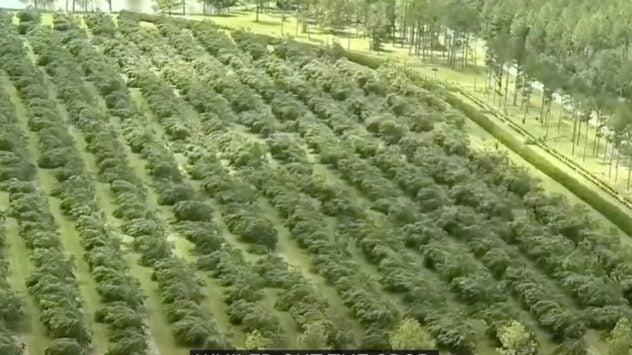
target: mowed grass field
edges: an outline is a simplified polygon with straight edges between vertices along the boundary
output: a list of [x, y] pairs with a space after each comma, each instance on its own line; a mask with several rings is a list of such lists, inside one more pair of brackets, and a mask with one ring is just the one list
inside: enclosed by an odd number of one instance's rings
[[[220, 32], [196, 32], [182, 28], [162, 27], [132, 19], [113, 22], [114, 28], [82, 18], [74, 25], [88, 29], [87, 37], [77, 39], [94, 57], [80, 57], [60, 42], [53, 40], [68, 59], [67, 66], [83, 71], [72, 81], [86, 90], [97, 111], [109, 114], [108, 96], [99, 90], [102, 83], [89, 71], [91, 58], [112, 70], [127, 87], [123, 96], [140, 114], [133, 123], [112, 115], [105, 126], [124, 156], [124, 165], [146, 193], [142, 204], [156, 215], [175, 260], [197, 277], [203, 299], [198, 302], [200, 312], [210, 315], [218, 333], [241, 348], [256, 330], [273, 346], [290, 348], [302, 346], [298, 340], [312, 322], [331, 321], [337, 329], [327, 331], [330, 344], [343, 329], [356, 345], [366, 342], [366, 334], [387, 334], [396, 320], [426, 306], [444, 312], [446, 321], [428, 321], [423, 328], [435, 337], [446, 329], [471, 329], [475, 354], [492, 354], [498, 345], [486, 335], [486, 323], [480, 310], [490, 306], [484, 298], [467, 299], [440, 268], [428, 266], [429, 245], [411, 246], [398, 235], [430, 214], [416, 206], [417, 200], [406, 192], [407, 181], [398, 180], [360, 147], [354, 152], [348, 142], [374, 147], [401, 146], [366, 120], [358, 119], [335, 92], [322, 90], [318, 99], [331, 105], [331, 111], [345, 114], [323, 118], [322, 107], [293, 92], [303, 90], [303, 85], [319, 88], [332, 74], [352, 83], [349, 92], [362, 93], [349, 67], [316, 60], [311, 68], [263, 54], [263, 63], [250, 61], [245, 53], [258, 53], [242, 38], [229, 46]], [[59, 122], [73, 140], [72, 148], [81, 159], [104, 222], [119, 236], [128, 274], [138, 281], [138, 289], [146, 297], [144, 315], [149, 353], [159, 354], [185, 354], [188, 347], [174, 336], [174, 322], [168, 318], [164, 291], [153, 275], [158, 266], [139, 262], [150, 252], [135, 244], [136, 237], [124, 231], [127, 219], [116, 212], [119, 204], [110, 184], [101, 178], [104, 169], [94, 151], [89, 148], [91, 133], [67, 112], [69, 103], [59, 98], [59, 81], [41, 67], [44, 83], [61, 117]], [[87, 328], [92, 332], [93, 354], [103, 354], [114, 345], [107, 324], [95, 321], [94, 314], [104, 306], [73, 220], [61, 208], [61, 200], [53, 195], [57, 181], [52, 169], [39, 169], [34, 181], [47, 196], [48, 206], [59, 229], [63, 250], [73, 262]], [[544, 355], [559, 345], [530, 308], [521, 303], [521, 294], [505, 285], [504, 275], [492, 277], [487, 263], [467, 240], [448, 235], [432, 241], [445, 246], [455, 260], [467, 262], [473, 269], [469, 275], [502, 294], [509, 318], [517, 319], [534, 331]], [[11, 288], [22, 294], [25, 312], [23, 338], [30, 354], [41, 354], [52, 342], [23, 281], [33, 269], [29, 251], [17, 232], [19, 220], [9, 217], [6, 221]], [[494, 235], [490, 244], [518, 253], [518, 262], [533, 271], [552, 299], [570, 313], [581, 314], [586, 305], [579, 305], [571, 288], [538, 266], [537, 258], [526, 251], [521, 241], [514, 245]], [[212, 219], [182, 219], [172, 204], [163, 203], [165, 178], [155, 171], [157, 155], [169, 166], [169, 181], [188, 186], [189, 200], [212, 207]], [[565, 195], [572, 203], [579, 202], [572, 194], [505, 149], [479, 127], [467, 120], [464, 131], [472, 150], [503, 150], [511, 161], [541, 179], [546, 192]], [[46, 152], [41, 151], [40, 136], [29, 128], [28, 104], [8, 75], [3, 73], [0, 83], [14, 107], [19, 127], [26, 136], [28, 157], [35, 162]], [[265, 85], [251, 80], [255, 75], [268, 83], [281, 67], [282, 78], [293, 77], [300, 85], [275, 92], [309, 113], [308, 118], [280, 109], [284, 102], [265, 97]], [[212, 18], [221, 25], [249, 28], [256, 33], [279, 34], [278, 17], [263, 14], [256, 24], [251, 13]], [[369, 116], [387, 112], [398, 118], [394, 121], [421, 142], [439, 131], [439, 123], [429, 132], [417, 132], [406, 116], [399, 117], [381, 96], [382, 107], [368, 105], [369, 97], [360, 96]], [[199, 240], [185, 231], [196, 223], [217, 228], [221, 249], [211, 240]], [[600, 329], [590, 328], [580, 337], [595, 354], [606, 354]], [[398, 287], [399, 283], [429, 286], [440, 298], [436, 304], [419, 303], [421, 296], [410, 291], [415, 287]], [[156, 148], [151, 154], [134, 149], [129, 127], [143, 128], [143, 143]], [[627, 238], [617, 231], [610, 232], [604, 217], [589, 209], [589, 218], [603, 222], [595, 229], [616, 236], [627, 245]], [[324, 232], [317, 239], [295, 227], [302, 218]], [[218, 105], [228, 102], [227, 111], [201, 104], [191, 92], [205, 99], [204, 90], [215, 91], [209, 98]], [[300, 286], [302, 298], [286, 298], [293, 290], [281, 280], [286, 272]], [[257, 236], [271, 233], [264, 226], [270, 225], [277, 240], [273, 248], [263, 248]], [[45, 48], [27, 49], [28, 60], [35, 64], [48, 53]], [[336, 152], [326, 150], [329, 145], [352, 152], [341, 157], [350, 165], [335, 164]], [[345, 212], [357, 209], [350, 221], [362, 221], [364, 229], [354, 235]], [[410, 157], [392, 160], [415, 172], [421, 165]], [[253, 236], [240, 226], [251, 219], [263, 221]], [[396, 217], [397, 202], [412, 208], [413, 217]], [[368, 46], [365, 39], [350, 38], [350, 49], [363, 51]], [[441, 68], [436, 77], [458, 81], [458, 73]], [[408, 51], [386, 46], [390, 56], [405, 59]], [[326, 34], [312, 33], [311, 41], [323, 43], [331, 40]], [[256, 284], [262, 295], [250, 298], [248, 282]], [[331, 194], [341, 197], [343, 207], [331, 207]], [[293, 34], [296, 26], [290, 18], [282, 31]], [[53, 25], [52, 14], [43, 14], [41, 24]], [[229, 50], [221, 54], [211, 45], [223, 43]], [[307, 316], [301, 307], [316, 308], [319, 314]], [[589, 251], [576, 247], [577, 257], [590, 257]], [[18, 36], [25, 45], [35, 38], [28, 34]], [[10, 205], [8, 194], [2, 193], [2, 207]], [[235, 206], [243, 207], [245, 214], [235, 217]], [[267, 264], [270, 257], [280, 257], [280, 264]], [[424, 103], [411, 100], [409, 111]], [[222, 89], [210, 85], [213, 79], [223, 84]], [[317, 188], [324, 181], [325, 198]], [[387, 196], [380, 195], [381, 188], [390, 189]], [[401, 275], [402, 281], [392, 281], [392, 275]], [[247, 204], [237, 192], [247, 193]], [[302, 197], [288, 203], [288, 196]], [[297, 39], [310, 41], [307, 34]], [[387, 257], [374, 250], [386, 250]], [[462, 84], [472, 76], [463, 75]], [[224, 181], [213, 181], [214, 174]]]

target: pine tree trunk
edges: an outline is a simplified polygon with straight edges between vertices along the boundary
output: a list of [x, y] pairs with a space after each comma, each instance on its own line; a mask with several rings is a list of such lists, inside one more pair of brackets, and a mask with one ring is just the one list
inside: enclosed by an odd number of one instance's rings
[[552, 97], [549, 97], [548, 100], [547, 108], [546, 113], [546, 132], [545, 136], [548, 137], [548, 132], [550, 124], [551, 117], [552, 103]]
[[516, 78], [514, 85], [514, 91], [513, 102], [513, 106], [517, 106], [517, 101], [518, 97], [519, 87], [522, 83], [521, 72], [520, 68], [518, 67], [517, 71]]
[[411, 55], [415, 44], [415, 36], [416, 28], [413, 26], [410, 31], [410, 38], [409, 49], [408, 54]]
[[628, 168], [627, 185], [627, 189], [629, 192], [630, 186], [630, 180], [632, 173], [632, 155], [630, 155], [628, 162]]
[[401, 31], [400, 38], [400, 48], [404, 48], [406, 43], [405, 43], [408, 37], [408, 26], [406, 23], [402, 23], [403, 27]]
[[544, 109], [546, 94], [546, 89], [544, 89], [542, 95], [542, 99], [541, 103], [540, 112], [539, 117], [540, 115], [540, 122], [542, 126], [544, 123]]
[[583, 160], [585, 161], [587, 149], [588, 143], [588, 142], [589, 122], [587, 117], [585, 131], [585, 135], [583, 155], [582, 161]]
[[564, 103], [560, 104], [560, 109], [558, 119], [557, 127], [557, 131], [559, 134], [561, 127], [561, 122], [564, 110], [563, 104]]
[[576, 139], [575, 139], [577, 131], [578, 125], [578, 114], [576, 113], [575, 115], [572, 134], [571, 140], [572, 142], [572, 153], [574, 156], [575, 151]]
[[424, 30], [422, 26], [418, 26], [417, 31], [417, 37], [414, 44], [415, 48], [415, 55], [418, 56], [421, 54], [423, 60], [425, 60], [425, 50], [424, 43], [425, 35]]
[[464, 48], [463, 53], [464, 51], [463, 57], [462, 64], [464, 70], [467, 66], [469, 50], [469, 34], [465, 34], [464, 41], [464, 45], [463, 43]]
[[443, 56], [444, 58], [448, 55], [449, 51], [449, 46], [450, 44], [448, 38], [448, 28], [444, 29], [444, 43], [445, 43], [444, 47]]
[[257, 1], [256, 4], [256, 15], [255, 22], [259, 22], [260, 3], [260, 0], [255, 0]]
[[594, 141], [593, 150], [593, 155], [598, 157], [599, 153], [599, 148], [600, 138], [599, 133], [601, 129], [601, 127], [600, 126], [595, 129]]
[[508, 95], [509, 81], [510, 77], [509, 73], [505, 73], [505, 79], [504, 98], [504, 105], [505, 111], [507, 108], [507, 101]]
[[615, 146], [613, 146], [611, 150], [611, 154], [610, 158], [609, 167], [608, 177], [611, 178], [612, 166], [612, 164], [614, 160]]
[[617, 149], [617, 156], [615, 170], [615, 183], [616, 183], [618, 178], [618, 174], [620, 158], [620, 151], [621, 150]]

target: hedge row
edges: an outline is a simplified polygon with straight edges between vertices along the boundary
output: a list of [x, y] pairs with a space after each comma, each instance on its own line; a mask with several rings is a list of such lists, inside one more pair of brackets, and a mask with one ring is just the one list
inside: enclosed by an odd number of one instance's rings
[[[170, 70], [163, 73], [198, 111], [201, 117], [201, 130], [208, 133], [207, 138], [194, 143], [198, 150], [207, 149], [206, 153], [190, 157], [190, 171], [192, 178], [201, 180], [207, 192], [225, 204], [239, 206], [247, 211], [249, 205], [257, 205], [258, 193], [240, 174], [229, 174], [218, 158], [224, 157], [239, 169], [247, 167], [259, 158], [256, 150], [251, 150], [251, 144], [239, 140], [234, 142], [235, 135], [228, 133], [225, 119], [239, 120], [239, 105], [226, 102], [224, 98], [213, 91], [208, 85], [213, 82], [208, 75], [219, 69], [207, 62], [208, 56], [198, 52], [194, 59], [199, 65], [194, 70], [188, 62], [174, 62], [163, 67]], [[289, 311], [303, 332], [312, 332], [320, 326], [324, 330], [327, 344], [336, 347], [352, 347], [354, 342], [344, 321], [330, 310], [327, 303], [299, 272], [289, 270], [287, 264], [277, 257], [269, 254], [257, 263], [257, 268], [261, 276], [265, 276], [266, 287], [282, 287], [288, 291], [274, 307], [282, 311]], [[220, 271], [221, 282], [227, 282], [231, 279], [236, 280], [236, 276], [227, 272], [235, 268], [235, 263], [244, 265], [244, 262], [223, 260], [217, 252], [200, 260], [203, 265], [212, 266], [214, 270]], [[196, 50], [193, 42], [189, 41], [179, 51], [189, 58], [186, 54]], [[199, 70], [200, 77], [194, 82], [180, 74], [187, 73]], [[163, 33], [171, 38], [178, 29], [165, 27], [160, 23]], [[224, 216], [227, 223], [231, 223], [231, 213]], [[167, 47], [157, 46], [162, 52], [171, 50]], [[257, 119], [241, 121], [257, 124]], [[255, 207], [256, 215], [261, 215], [263, 211]], [[227, 107], [236, 112], [223, 111]], [[263, 228], [262, 233], [266, 234], [267, 228]], [[221, 149], [219, 153], [213, 149]]]
[[[428, 90], [437, 93], [447, 102], [454, 107], [460, 110], [469, 118], [486, 130], [502, 143], [540, 170], [565, 187], [605, 216], [627, 234], [632, 236], [632, 219], [629, 214], [629, 210], [624, 208], [602, 196], [591, 187], [549, 161], [538, 152], [524, 143], [488, 117], [476, 107], [466, 102], [455, 94], [445, 89], [442, 85], [426, 79], [413, 71], [402, 66], [397, 66], [400, 70], [412, 79], [415, 83]], [[387, 64], [387, 60], [364, 54], [346, 50], [336, 45], [330, 53], [339, 57], [345, 57], [353, 62], [375, 69]], [[261, 41], [267, 44], [277, 44], [281, 40], [269, 35], [255, 34]], [[299, 43], [306, 48], [318, 48], [313, 45]], [[577, 167], [569, 166], [573, 170], [577, 171]], [[588, 180], [594, 180], [588, 176]], [[611, 195], [611, 191], [606, 191]], [[620, 198], [617, 194], [616, 198]]]
[[[6, 220], [5, 211], [0, 210], [0, 354], [18, 355], [22, 353], [19, 340], [14, 336], [19, 332], [23, 317], [22, 302], [19, 294], [13, 291], [7, 279], [9, 274], [9, 262], [6, 257], [9, 242], [5, 225]], [[7, 93], [0, 87], [0, 126], [4, 128], [0, 134], [0, 190], [4, 191], [6, 181], [13, 177], [25, 174], [31, 177], [35, 167], [28, 161], [24, 136], [20, 130], [12, 104]], [[0, 16], [5, 16], [1, 12]]]
[[[134, 121], [139, 118], [131, 107], [121, 100], [118, 91], [122, 86], [104, 72], [100, 62], [90, 54], [91, 47], [79, 31], [74, 20], [58, 12], [54, 18], [54, 28], [58, 33], [48, 32], [48, 42], [39, 44], [35, 51], [48, 59], [46, 67], [49, 74], [57, 81], [65, 84], [59, 94], [68, 108], [71, 123], [83, 133], [88, 151], [94, 155], [103, 182], [109, 183], [117, 208], [112, 214], [121, 220], [121, 230], [133, 238], [133, 246], [141, 255], [140, 263], [153, 269], [152, 279], [156, 281], [163, 306], [177, 344], [189, 347], [231, 347], [218, 331], [209, 312], [203, 306], [204, 297], [200, 285], [188, 266], [173, 253], [171, 245], [167, 239], [164, 225], [155, 212], [148, 207], [145, 188], [128, 163], [124, 146], [120, 143], [118, 134], [109, 123], [110, 115], [117, 117], [122, 121]], [[105, 99], [106, 109], [101, 106], [96, 96], [87, 89], [77, 65], [89, 69], [88, 75]], [[73, 58], [73, 54], [80, 58], [79, 63]]]
[[[462, 111], [465, 115], [487, 131], [498, 140], [531, 164], [565, 187], [598, 211], [627, 234], [632, 236], [632, 220], [629, 210], [611, 201], [577, 178], [549, 161], [542, 154], [526, 144], [495, 122], [473, 105], [466, 102], [455, 94], [447, 90], [443, 86], [422, 77], [411, 70], [401, 70], [412, 80], [420, 86], [430, 91], [437, 93], [452, 106]], [[334, 53], [345, 57], [354, 62], [375, 69], [387, 63], [384, 60], [356, 52], [349, 52], [339, 47]], [[578, 170], [571, 166], [571, 170]]]

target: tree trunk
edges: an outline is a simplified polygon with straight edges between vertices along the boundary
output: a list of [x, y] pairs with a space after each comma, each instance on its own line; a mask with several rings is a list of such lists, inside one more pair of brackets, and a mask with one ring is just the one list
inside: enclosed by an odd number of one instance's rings
[[260, 0], [257, 0], [256, 3], [256, 15], [255, 22], [259, 22], [260, 3]]
[[452, 51], [451, 63], [451, 67], [454, 68], [456, 67], [457, 54], [458, 48], [458, 43], [460, 34], [458, 33], [452, 36], [452, 38], [451, 53]]
[[543, 119], [544, 121], [545, 129], [545, 133], [544, 138], [547, 139], [548, 137], [550, 122], [550, 102], [546, 105], [547, 109], [545, 111]]
[[620, 151], [621, 150], [617, 149], [617, 156], [615, 170], [615, 184], [617, 181], [618, 177], [618, 173], [620, 158]]
[[281, 21], [281, 34], [283, 37], [284, 33], [284, 30], [285, 16], [286, 15], [282, 14]]
[[462, 68], [465, 69], [467, 65], [468, 49], [468, 42], [469, 34], [466, 33], [463, 38], [463, 48], [462, 53], [463, 57], [461, 62], [462, 64]]
[[491, 71], [488, 67], [487, 69], [487, 73], [485, 83], [485, 88], [486, 98], [488, 102], [490, 98], [491, 76]]
[[428, 39], [429, 37], [428, 49], [430, 57], [430, 62], [434, 64], [434, 51], [433, 49], [434, 43], [438, 42], [438, 33], [435, 32], [435, 28], [433, 25], [429, 25], [427, 31], [428, 29]]
[[581, 136], [581, 130], [583, 122], [581, 118], [581, 116], [578, 123], [578, 124], [577, 138], [576, 136], [577, 143], [575, 144], [579, 145], [580, 144]]
[[615, 146], [613, 146], [611, 150], [611, 154], [610, 158], [609, 167], [608, 177], [611, 178], [612, 164], [614, 160]]
[[558, 119], [557, 127], [557, 131], [559, 134], [561, 127], [561, 122], [564, 110], [563, 104], [564, 103], [560, 104], [560, 109]]
[[575, 114], [575, 115], [572, 134], [571, 140], [572, 142], [572, 153], [574, 156], [575, 150], [576, 141], [575, 137], [577, 132], [578, 124], [578, 113]]
[[597, 156], [598, 158], [599, 152], [599, 148], [600, 138], [599, 133], [601, 129], [601, 128], [599, 125], [595, 130], [594, 140], [593, 151], [593, 156]]
[[510, 77], [509, 73], [506, 73], [505, 75], [505, 79], [504, 98], [504, 108], [506, 112], [507, 106], [508, 91], [509, 85], [509, 81]]
[[542, 95], [542, 99], [541, 103], [540, 112], [539, 117], [540, 115], [540, 123], [543, 124], [544, 124], [544, 109], [546, 97], [546, 87], [543, 91]]
[[631, 189], [630, 188], [630, 180], [632, 173], [632, 155], [630, 155], [628, 162], [628, 169], [627, 186], [627, 190]]
[[411, 55], [413, 50], [413, 47], [415, 43], [415, 33], [416, 29], [415, 26], [413, 26], [410, 31], [410, 41], [408, 54]]
[[588, 118], [587, 118], [585, 130], [585, 136], [584, 145], [583, 156], [582, 160], [585, 161], [587, 148], [588, 144], [588, 140], [589, 124]]
[[518, 93], [520, 89], [520, 85], [522, 84], [521, 71], [520, 67], [518, 67], [517, 70], [516, 77], [514, 85], [514, 91], [513, 102], [513, 106], [517, 106]]
[[448, 30], [446, 27], [444, 30], [444, 44], [443, 57], [445, 58], [447, 54], [449, 45], [448, 40]]

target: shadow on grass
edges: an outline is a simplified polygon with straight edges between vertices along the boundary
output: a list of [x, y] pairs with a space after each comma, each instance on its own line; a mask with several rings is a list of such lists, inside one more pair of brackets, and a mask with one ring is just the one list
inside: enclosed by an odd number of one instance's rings
[[240, 15], [235, 13], [229, 12], [225, 13], [215, 14], [207, 14], [202, 16], [213, 18], [215, 17], [215, 18], [219, 17], [220, 18], [232, 18], [240, 16]]
[[294, 38], [304, 40], [311, 42], [317, 43], [321, 44], [325, 42], [325, 40], [320, 38], [313, 38], [315, 37], [308, 38], [307, 35], [303, 34], [299, 34], [299, 36], [294, 36]]
[[486, 68], [476, 65], [478, 66], [471, 66], [471, 65], [465, 68], [459, 68], [453, 69], [456, 71], [467, 74], [473, 74], [478, 75], [483, 74], [486, 70]]
[[273, 27], [280, 27], [280, 23], [279, 23], [275, 21], [261, 20], [261, 19], [258, 21], [253, 20], [249, 22], [256, 25], [259, 25]]

